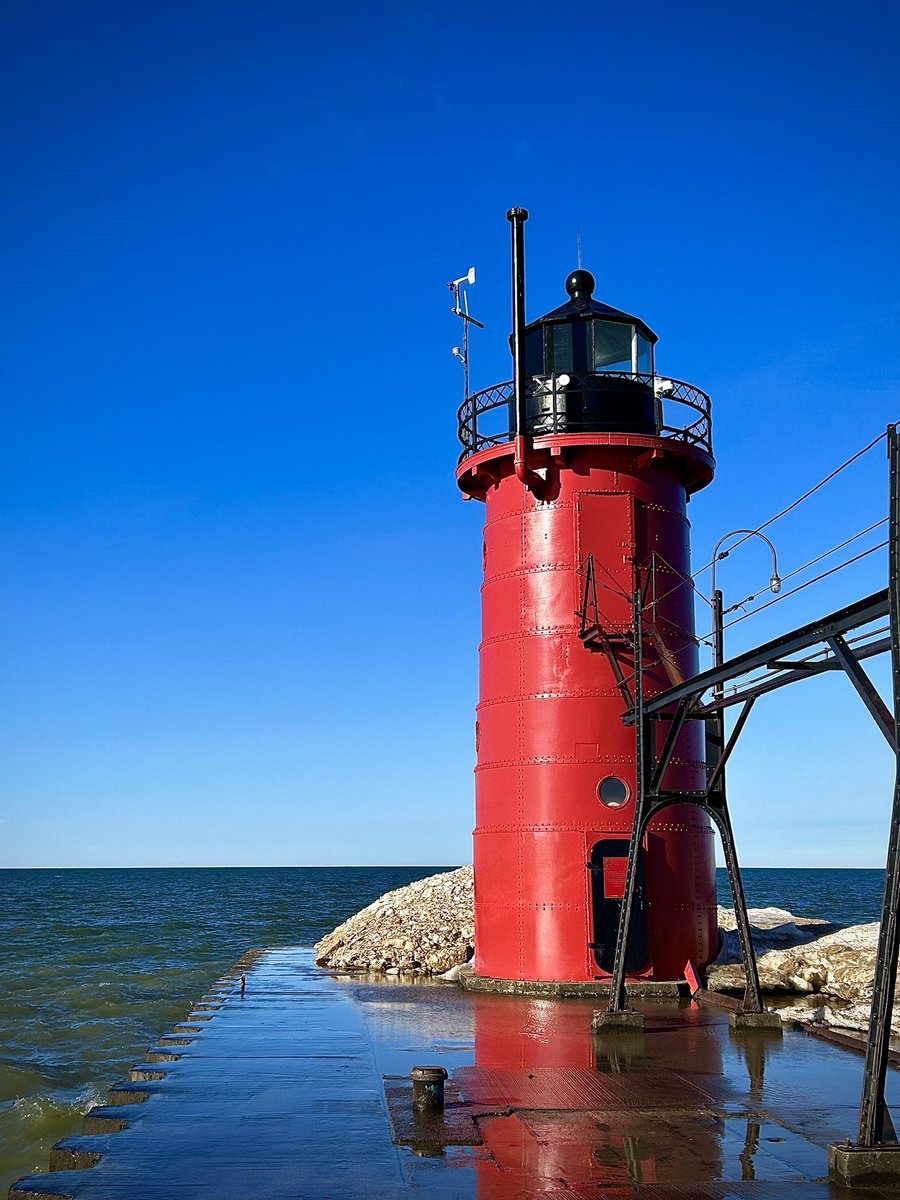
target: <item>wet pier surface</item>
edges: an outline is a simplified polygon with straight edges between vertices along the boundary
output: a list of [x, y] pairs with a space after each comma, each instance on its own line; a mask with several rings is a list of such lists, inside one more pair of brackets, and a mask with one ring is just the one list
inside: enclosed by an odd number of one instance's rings
[[[551, 1000], [467, 993], [443, 983], [417, 985], [331, 976], [316, 970], [308, 949], [269, 950], [247, 966], [244, 995], [236, 978], [218, 985], [110, 1096], [110, 1104], [87, 1115], [84, 1135], [63, 1140], [53, 1154], [54, 1171], [20, 1180], [9, 1196], [112, 1200], [359, 1197], [435, 1196], [503, 1200], [646, 1200], [789, 1196], [802, 1200], [900, 1195], [889, 1191], [848, 1192], [827, 1183], [827, 1145], [856, 1134], [863, 1057], [799, 1033], [741, 1035], [730, 1030], [725, 1012], [676, 1001], [635, 1001], [645, 1014], [645, 1032], [596, 1038], [589, 1026], [596, 1000]], [[416, 1117], [411, 1102], [410, 1069], [420, 1064], [445, 1066], [449, 1073], [444, 1118]], [[900, 1103], [900, 1073], [889, 1071], [888, 1099]]]

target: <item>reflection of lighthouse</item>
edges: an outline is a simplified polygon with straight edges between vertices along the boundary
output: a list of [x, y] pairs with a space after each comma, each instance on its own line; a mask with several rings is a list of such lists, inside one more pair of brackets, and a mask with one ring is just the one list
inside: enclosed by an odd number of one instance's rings
[[[483, 629], [477, 732], [475, 861], [477, 974], [518, 980], [591, 981], [610, 974], [634, 807], [634, 731], [622, 723], [632, 665], [633, 595], [636, 583], [643, 591], [645, 694], [650, 696], [697, 669], [689, 559], [688, 497], [713, 479], [708, 398], [691, 386], [655, 377], [655, 336], [641, 320], [594, 300], [592, 275], [579, 269], [567, 278], [567, 303], [524, 326], [523, 210], [511, 211], [516, 268], [516, 380], [467, 397], [459, 415], [464, 451], [456, 474], [462, 491], [485, 502]], [[713, 836], [706, 815], [684, 806], [670, 808], [650, 826], [639, 863], [641, 878], [628, 971], [655, 978], [680, 978], [688, 959], [703, 967], [716, 953], [716, 923]], [[673, 787], [690, 791], [705, 786], [702, 729], [692, 721], [679, 738], [668, 779]], [[593, 607], [588, 637], [577, 614], [584, 601], [587, 562]], [[679, 402], [690, 419], [677, 427], [664, 402], [675, 410]]]
[[[723, 1067], [719, 1040], [704, 1027], [710, 1018], [694, 1005], [680, 1007], [673, 1023], [673, 1008], [658, 1008], [648, 1036], [619, 1035], [601, 1042], [590, 1034], [592, 1003], [589, 999], [545, 999], [474, 994], [472, 998], [475, 1030], [475, 1068], [453, 1071], [463, 1092], [479, 1083], [516, 1102], [478, 1118], [478, 1129], [488, 1156], [474, 1158], [478, 1200], [507, 1200], [565, 1183], [570, 1188], [626, 1188], [633, 1184], [671, 1183], [686, 1184], [722, 1177], [724, 1123], [708, 1112], [672, 1112], [640, 1108], [649, 1098], [641, 1079], [652, 1081], [663, 1070], [683, 1070], [689, 1062], [692, 1079], [702, 1087], [704, 1079], [718, 1079]], [[602, 1105], [587, 1098], [589, 1078], [614, 1088], [620, 1080], [628, 1101]], [[651, 1038], [653, 1059], [647, 1058]]]

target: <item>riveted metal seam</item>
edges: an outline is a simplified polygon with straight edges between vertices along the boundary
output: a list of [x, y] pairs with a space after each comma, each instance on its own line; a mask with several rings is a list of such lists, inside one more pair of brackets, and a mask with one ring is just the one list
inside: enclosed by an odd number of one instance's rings
[[569, 634], [577, 638], [577, 625], [573, 620], [573, 624], [564, 626], [558, 625], [550, 626], [530, 627], [526, 629], [521, 629], [505, 634], [501, 634], [482, 640], [479, 650], [491, 645], [517, 640], [524, 640], [529, 637], [539, 636], [544, 637]]
[[[536, 766], [602, 763], [620, 763], [630, 761], [624, 754], [612, 755], [600, 754], [596, 755], [580, 756], [573, 755], [549, 755], [530, 757], [496, 759], [478, 763], [475, 768], [476, 772], [488, 769], [526, 765]], [[686, 760], [678, 765], [697, 768], [706, 765], [698, 761]]]
[[[485, 530], [494, 525], [511, 520], [520, 520], [524, 525], [523, 516], [526, 520], [528, 515], [517, 509], [488, 519], [484, 523]], [[564, 511], [576, 507], [572, 501], [548, 501], [543, 504], [541, 509], [536, 511]]]
[[[520, 829], [516, 838], [517, 852], [517, 891], [520, 896], [524, 893], [524, 848], [521, 828], [525, 819], [525, 722], [524, 711], [520, 705], [518, 709], [518, 824]], [[527, 559], [527, 543], [526, 522], [527, 498], [530, 493], [523, 487], [521, 491], [520, 522], [520, 561], [525, 563]], [[518, 968], [521, 975], [525, 974], [525, 931], [524, 914], [520, 909], [518, 924]], [[519, 574], [520, 600], [519, 624], [522, 629], [526, 623], [527, 575]], [[520, 692], [525, 690], [527, 672], [525, 642], [522, 638], [518, 647]]]
[[523, 695], [507, 694], [480, 701], [476, 707], [476, 711], [492, 705], [518, 702], [524, 700], [538, 700], [568, 698], [608, 699], [617, 697], [621, 698], [621, 694], [617, 688], [604, 689], [598, 688], [574, 688], [569, 690], [534, 692]]
[[[521, 825], [517, 822], [507, 822], [480, 826], [476, 833], [480, 835], [489, 834], [506, 834], [522, 832], [535, 833], [543, 833], [570, 832], [579, 833], [592, 832], [585, 829], [584, 822], [554, 822], [534, 823]], [[631, 823], [605, 825], [603, 833], [610, 832], [630, 833]], [[684, 826], [685, 829], [693, 829], [693, 826]]]
[[513, 912], [551, 910], [574, 912], [583, 911], [585, 905], [569, 902], [550, 902], [519, 901], [503, 902], [481, 901], [480, 906], [485, 909]]
[[484, 576], [482, 584], [482, 590], [493, 583], [518, 577], [560, 571], [575, 571], [575, 561], [565, 561], [563, 562], [535, 563], [528, 566]]

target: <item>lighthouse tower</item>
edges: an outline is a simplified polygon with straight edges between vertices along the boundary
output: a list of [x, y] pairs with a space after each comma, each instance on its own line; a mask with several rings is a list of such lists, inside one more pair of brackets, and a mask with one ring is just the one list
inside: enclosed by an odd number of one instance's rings
[[[565, 280], [566, 302], [532, 323], [524, 323], [524, 209], [508, 213], [513, 229], [515, 379], [467, 396], [459, 413], [462, 453], [456, 475], [462, 492], [485, 503], [474, 849], [477, 975], [501, 979], [591, 983], [611, 976], [635, 801], [635, 734], [623, 720], [633, 683], [635, 588], [640, 598], [645, 697], [697, 671], [687, 502], [713, 478], [709, 399], [697, 388], [656, 374], [656, 336], [642, 320], [596, 300], [592, 274], [578, 269]], [[641, 850], [628, 968], [630, 977], [681, 979], [688, 960], [703, 968], [717, 952], [714, 838], [708, 818], [693, 806], [672, 806], [651, 823]], [[674, 789], [701, 790], [706, 780], [702, 723], [689, 721], [679, 738], [667, 778]]]

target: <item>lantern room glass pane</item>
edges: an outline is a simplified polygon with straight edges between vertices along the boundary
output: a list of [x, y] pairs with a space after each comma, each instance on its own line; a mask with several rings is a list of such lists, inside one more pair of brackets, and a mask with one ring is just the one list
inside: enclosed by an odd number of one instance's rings
[[526, 373], [529, 377], [544, 374], [544, 329], [541, 327], [529, 333], [525, 339], [525, 351]]
[[549, 327], [546, 361], [546, 374], [572, 373], [580, 375], [592, 370], [588, 345], [588, 323], [582, 321], [554, 324]]
[[594, 320], [593, 325], [594, 338], [593, 357], [593, 370], [598, 371], [613, 371], [632, 372], [632, 342], [634, 327], [630, 324], [599, 320]]
[[551, 325], [548, 344], [547, 365], [547, 373], [573, 372], [574, 368], [573, 363], [572, 325], [565, 323]]
[[637, 338], [638, 348], [638, 372], [642, 374], [653, 374], [653, 344], [639, 333]]
[[588, 343], [588, 322], [580, 321], [571, 325], [572, 343], [572, 370], [579, 375], [587, 373], [590, 369]]

